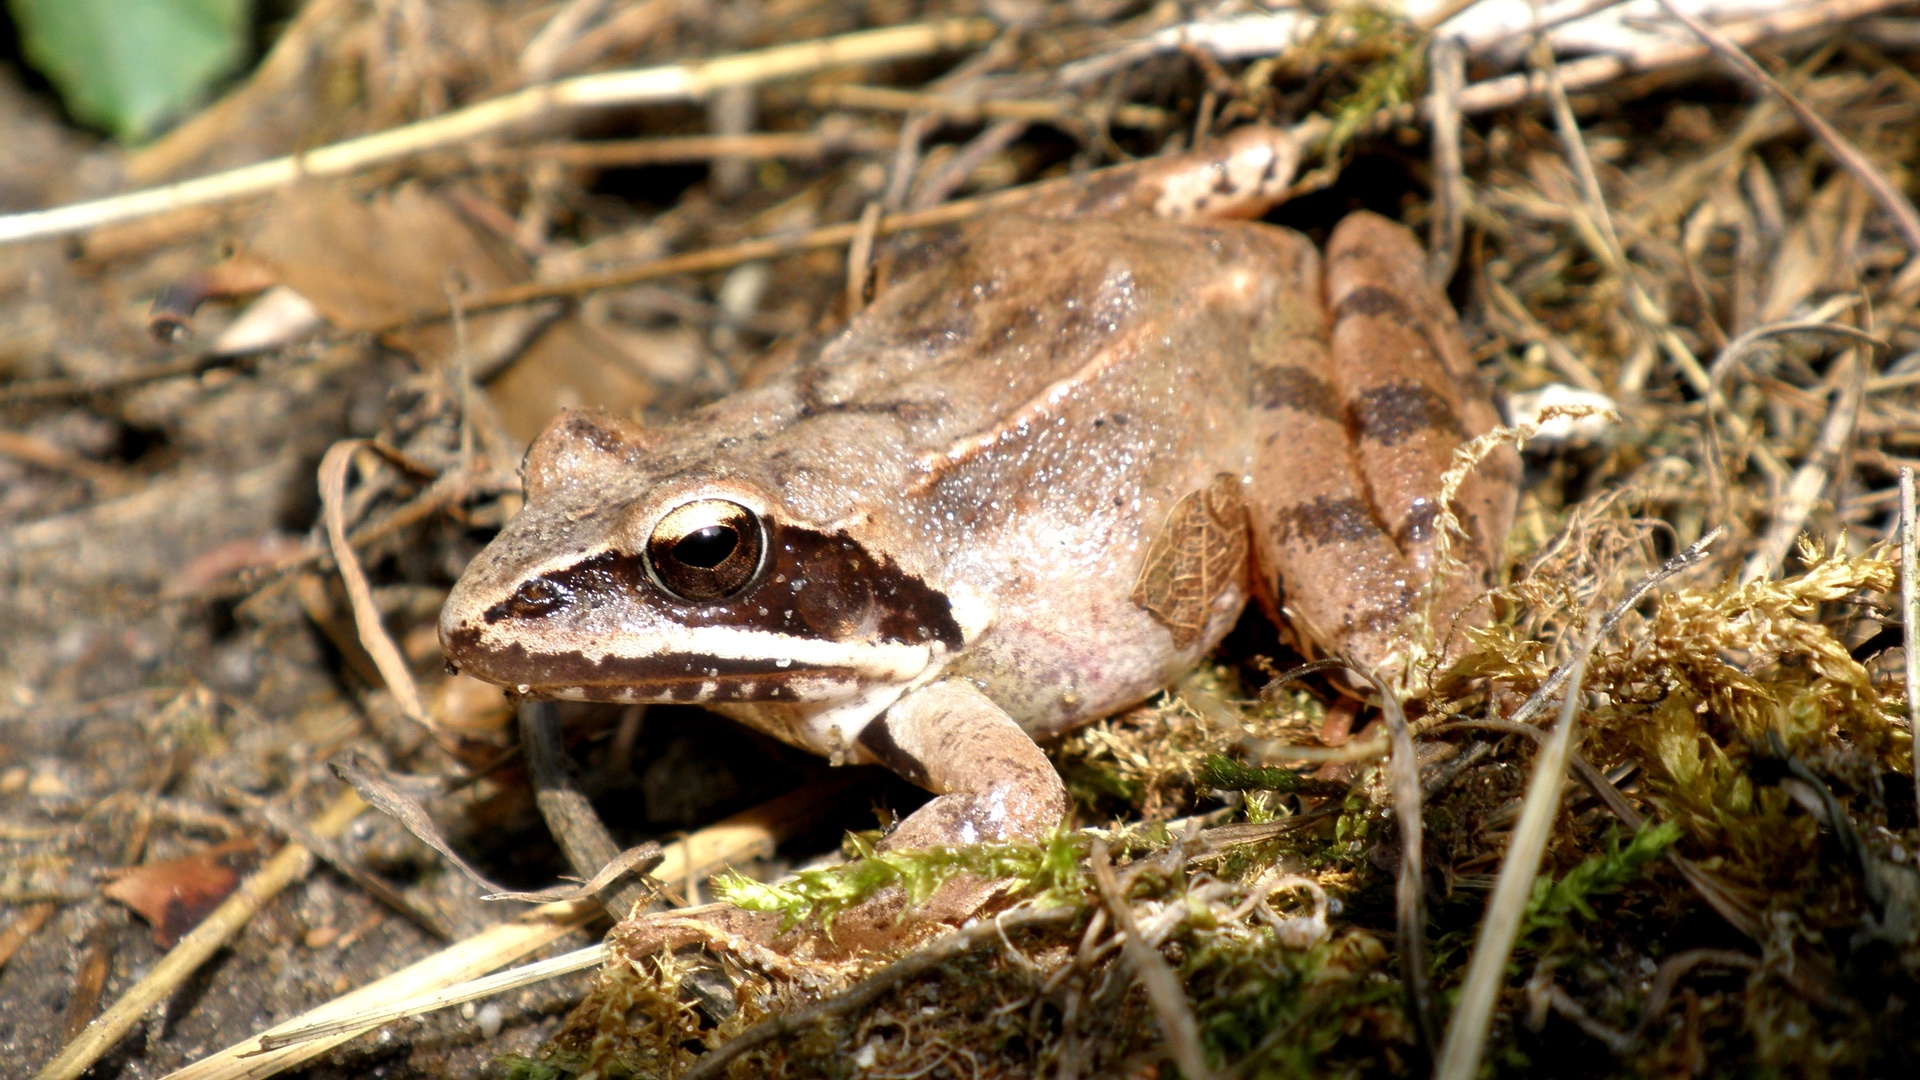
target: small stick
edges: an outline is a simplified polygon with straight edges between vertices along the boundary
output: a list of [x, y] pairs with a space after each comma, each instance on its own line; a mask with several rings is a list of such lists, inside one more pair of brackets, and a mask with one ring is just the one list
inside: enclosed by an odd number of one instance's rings
[[1435, 38], [1428, 57], [1433, 87], [1428, 99], [1431, 116], [1434, 179], [1428, 249], [1428, 281], [1443, 291], [1453, 278], [1460, 255], [1464, 229], [1466, 186], [1461, 148], [1462, 126], [1458, 102], [1465, 80], [1465, 50], [1457, 39], [1450, 37]]
[[1911, 259], [1895, 280], [1894, 291], [1902, 294], [1920, 283], [1920, 214], [1906, 195], [1891, 183], [1884, 174], [1823, 117], [1775, 79], [1728, 36], [1679, 7], [1675, 0], [1658, 0], [1668, 13], [1703, 41], [1749, 85], [1780, 100], [1872, 196], [1891, 217], [1906, 239]]
[[475, 165], [484, 167], [553, 162], [568, 167], [607, 168], [707, 161], [724, 157], [740, 159], [817, 158], [832, 154], [870, 153], [892, 147], [895, 137], [891, 132], [858, 129], [839, 132], [822, 129], [805, 132], [757, 133], [543, 143], [519, 148], [474, 148], [470, 156]]
[[797, 1034], [838, 1017], [858, 1011], [901, 982], [926, 974], [972, 951], [999, 943], [1005, 930], [1047, 927], [1072, 923], [1082, 912], [1077, 906], [1023, 909], [988, 919], [934, 941], [875, 973], [840, 995], [791, 1014], [777, 1015], [754, 1026], [704, 1056], [682, 1076], [682, 1080], [713, 1080], [724, 1075], [732, 1062], [748, 1052], [782, 1037]]
[[[163, 1001], [254, 917], [263, 905], [311, 870], [316, 858], [302, 846], [290, 841], [247, 879], [140, 979], [36, 1074], [36, 1080], [76, 1080], [140, 1023], [149, 1010]], [[339, 837], [367, 805], [349, 790], [341, 794], [309, 824], [309, 830], [323, 838]]]
[[55, 913], [57, 905], [49, 900], [29, 904], [21, 913], [0, 932], [0, 967], [4, 967], [18, 949], [35, 935]]
[[607, 958], [608, 946], [603, 942], [554, 957], [396, 1001], [299, 1026], [278, 1028], [257, 1038], [262, 1050], [272, 1051], [336, 1035], [359, 1032], [397, 1020], [486, 997], [600, 965]]
[[330, 547], [351, 604], [360, 640], [405, 716], [432, 730], [434, 726], [424, 710], [412, 673], [383, 625], [365, 574], [345, 534], [344, 509], [347, 473], [356, 452], [370, 444], [365, 440], [343, 440], [336, 443], [324, 454], [319, 471], [319, 489]]
[[853, 237], [848, 249], [846, 286], [847, 316], [850, 320], [865, 307], [872, 271], [871, 258], [882, 213], [881, 202], [870, 199], [858, 220], [859, 227]]
[[1911, 770], [1915, 786], [1916, 806], [1920, 806], [1920, 649], [1916, 648], [1920, 625], [1920, 545], [1915, 536], [1916, 508], [1914, 469], [1903, 466], [1899, 474], [1900, 504], [1902, 611], [1906, 691], [1909, 710], [1909, 726], [1912, 743]]
[[[1081, 105], [1075, 99], [1041, 100], [972, 97], [959, 94], [941, 94], [865, 85], [821, 86], [809, 91], [808, 103], [819, 108], [859, 109], [878, 112], [915, 112], [937, 114], [958, 123], [973, 123], [983, 119], [1008, 119], [1042, 123], [1061, 123], [1075, 120]], [[1156, 107], [1125, 103], [1115, 106], [1107, 117], [1117, 126], [1161, 131], [1173, 125], [1174, 114]]]
[[1118, 931], [1123, 936], [1123, 955], [1144, 989], [1175, 1064], [1186, 1080], [1210, 1080], [1214, 1075], [1200, 1043], [1197, 1023], [1178, 977], [1157, 950], [1147, 945], [1142, 939], [1130, 905], [1117, 882], [1104, 839], [1092, 840], [1089, 864], [1097, 890]]
[[[560, 737], [557, 705], [550, 701], [528, 701], [520, 705], [519, 716], [522, 746], [539, 810], [576, 874], [583, 879], [590, 878], [621, 855], [621, 850], [586, 797], [572, 782], [566, 770]], [[650, 891], [643, 883], [628, 877], [598, 893], [610, 916], [617, 920], [627, 917], [650, 898]]]
[[898, 60], [971, 47], [999, 33], [993, 23], [977, 19], [957, 19], [866, 31], [700, 61], [589, 75], [531, 87], [413, 124], [183, 182], [45, 210], [0, 216], [0, 245], [65, 235], [187, 207], [219, 204], [271, 192], [303, 180], [344, 175], [374, 165], [465, 142], [543, 118], [584, 110], [702, 99], [716, 90], [804, 75], [842, 65]]
[[1472, 1080], [1479, 1071], [1495, 1006], [1526, 907], [1557, 812], [1570, 753], [1585, 665], [1601, 636], [1597, 625], [1576, 650], [1559, 719], [1537, 756], [1523, 806], [1480, 928], [1468, 969], [1434, 1074], [1437, 1080]]
[[[1719, 31], [1729, 40], [1743, 46], [1843, 24], [1904, 4], [1907, 0], [1824, 0], [1725, 26]], [[1706, 44], [1677, 40], [1631, 55], [1598, 55], [1579, 58], [1557, 66], [1564, 86], [1574, 92], [1591, 90], [1633, 74], [1681, 67], [1711, 57], [1712, 51]], [[1474, 84], [1463, 92], [1460, 107], [1468, 115], [1508, 108], [1547, 92], [1546, 76], [1538, 70], [1505, 75]], [[1392, 111], [1403, 112], [1409, 120], [1420, 105], [1410, 104]]]
[[131, 486], [128, 476], [118, 469], [93, 461], [39, 438], [24, 433], [0, 430], [0, 457], [12, 458], [40, 468], [73, 476], [95, 488], [100, 494], [108, 496], [125, 493]]
[[1836, 397], [1823, 424], [1814, 450], [1796, 471], [1780, 501], [1769, 528], [1742, 571], [1741, 583], [1767, 579], [1779, 568], [1794, 540], [1798, 537], [1827, 486], [1832, 473], [1854, 435], [1864, 395], [1866, 363], [1859, 349], [1848, 349], [1841, 362], [1848, 365], [1844, 384], [1835, 388]]
[[1437, 1044], [1427, 958], [1427, 928], [1419, 767], [1404, 711], [1397, 697], [1390, 693], [1384, 683], [1370, 674], [1381, 694], [1392, 742], [1389, 780], [1402, 847], [1396, 882], [1396, 926], [1403, 981], [1406, 985], [1410, 1017], [1422, 1050], [1431, 1059]]

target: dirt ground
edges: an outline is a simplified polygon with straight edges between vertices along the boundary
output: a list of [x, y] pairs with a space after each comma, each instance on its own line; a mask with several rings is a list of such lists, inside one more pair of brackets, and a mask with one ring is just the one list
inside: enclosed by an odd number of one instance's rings
[[[448, 779], [429, 805], [447, 839], [496, 882], [537, 889], [568, 872], [534, 806], [505, 697], [445, 673], [433, 624], [451, 582], [517, 505], [519, 454], [551, 414], [576, 403], [657, 419], [753, 379], [797, 339], [846, 315], [848, 244], [804, 239], [874, 207], [909, 213], [1187, 145], [1247, 122], [1341, 121], [1300, 195], [1268, 216], [1322, 241], [1334, 219], [1365, 207], [1427, 229], [1454, 190], [1462, 237], [1448, 287], [1483, 372], [1509, 402], [1559, 385], [1619, 411], [1604, 433], [1545, 439], [1530, 449], [1496, 632], [1414, 718], [1507, 717], [1572, 655], [1588, 616], [1717, 525], [1727, 533], [1598, 647], [1587, 676], [1585, 753], [1641, 814], [1679, 829], [1645, 849], [1603, 798], [1569, 794], [1495, 1019], [1487, 1070], [1565, 1075], [1895, 1075], [1919, 1062], [1920, 894], [1911, 883], [1919, 845], [1893, 556], [1899, 468], [1920, 463], [1920, 339], [1910, 237], [1879, 194], [1782, 106], [1700, 61], [1573, 89], [1574, 141], [1545, 102], [1519, 100], [1467, 116], [1458, 176], [1436, 163], [1429, 125], [1399, 103], [1426, 93], [1425, 38], [1408, 25], [1341, 8], [1306, 42], [1268, 59], [1134, 45], [1209, 13], [1178, 4], [616, 3], [308, 0], [255, 72], [151, 146], [123, 150], [75, 129], [19, 66], [0, 66], [0, 213], [95, 199], [424, 120], [546, 78], [705, 57], [949, 17], [987, 20], [976, 40], [909, 58], [826, 68], [688, 102], [557, 113], [320, 181], [0, 247], [0, 1075], [29, 1076], [156, 965], [172, 942], [342, 790], [327, 761], [357, 748], [404, 774]], [[1393, 898], [1401, 852], [1383, 771], [1363, 762], [1290, 772], [1280, 742], [1329, 749], [1366, 724], [1324, 680], [1260, 700], [1260, 683], [1299, 658], [1253, 615], [1209, 667], [1165, 698], [1054, 746], [1085, 826], [1187, 818], [1245, 829], [1296, 816], [1314, 828], [1205, 865], [1240, 883], [1285, 866], [1335, 897], [1335, 914], [1307, 946], [1195, 926], [1166, 939], [1214, 1066], [1262, 1076], [1424, 1072], [1403, 1002]], [[403, 895], [403, 911], [324, 862], [273, 899], [87, 1075], [161, 1077], [511, 915], [388, 817], [366, 812], [337, 841], [339, 857]], [[1023, 939], [1029, 968], [991, 951], [894, 990], [858, 1018], [737, 1063], [735, 1075], [1173, 1075], [1154, 1002], [1111, 953], [1074, 959], [1083, 922]], [[741, 1016], [611, 1034], [590, 1008], [633, 987], [585, 972], [384, 1028], [294, 1070], [309, 1077], [525, 1076], [680, 1069], [756, 1019], [837, 993], [872, 966], [807, 987], [740, 976]], [[835, 773], [824, 763], [696, 709], [579, 706], [563, 717], [578, 779], [621, 845], [676, 837]], [[1531, 739], [1457, 727], [1421, 738], [1431, 981], [1450, 1007], [1529, 780]], [[1920, 20], [1894, 7], [1754, 50], [1899, 192], [1920, 163]], [[325, 533], [317, 471], [330, 446], [365, 439], [344, 510], [377, 607], [441, 734], [410, 720], [360, 636]], [[919, 803], [910, 786], [872, 770], [745, 872], [773, 879]], [[788, 248], [686, 269], [658, 261], [765, 237]], [[541, 295], [446, 318], [448, 306], [525, 285]], [[275, 284], [310, 300], [305, 316], [263, 313]], [[540, 38], [560, 8], [591, 13], [570, 37]], [[221, 345], [251, 317], [266, 348]], [[556, 941], [549, 954], [597, 941], [598, 922]], [[1205, 886], [1186, 868], [1146, 892]], [[1670, 846], [1713, 885], [1660, 860]], [[1505, 70], [1477, 57], [1472, 83]], [[155, 333], [156, 309], [188, 331]]]

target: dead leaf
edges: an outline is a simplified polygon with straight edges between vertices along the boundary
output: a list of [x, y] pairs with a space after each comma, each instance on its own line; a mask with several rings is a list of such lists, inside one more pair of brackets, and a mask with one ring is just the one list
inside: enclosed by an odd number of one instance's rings
[[1190, 492], [1174, 506], [1160, 532], [1153, 538], [1130, 598], [1169, 628], [1177, 648], [1185, 648], [1200, 638], [1211, 616], [1213, 601], [1245, 569], [1248, 544], [1245, 507], [1237, 477], [1222, 472], [1207, 488]]
[[128, 907], [152, 925], [154, 942], [163, 949], [170, 949], [183, 935], [194, 927], [236, 888], [243, 873], [252, 868], [256, 848], [252, 839], [242, 838], [216, 845], [194, 855], [146, 864], [127, 872], [102, 888], [103, 895]]
[[[465, 292], [487, 291], [526, 280], [530, 268], [509, 246], [483, 235], [445, 201], [415, 184], [366, 200], [354, 197], [344, 186], [315, 183], [282, 194], [246, 247], [248, 255], [272, 266], [282, 282], [312, 303], [336, 327], [351, 331], [379, 330], [446, 307], [449, 288]], [[516, 351], [530, 332], [552, 316], [543, 310], [517, 309], [474, 316], [468, 326], [470, 349], [477, 357]], [[386, 333], [384, 341], [431, 366], [451, 355], [455, 339], [450, 325], [436, 324]]]

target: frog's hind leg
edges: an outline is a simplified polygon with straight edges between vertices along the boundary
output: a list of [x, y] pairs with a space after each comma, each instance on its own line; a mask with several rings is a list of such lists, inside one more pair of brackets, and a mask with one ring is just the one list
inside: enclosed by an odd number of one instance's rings
[[1267, 230], [1275, 248], [1279, 295], [1296, 299], [1280, 305], [1251, 347], [1250, 389], [1253, 436], [1248, 502], [1256, 568], [1256, 594], [1268, 611], [1292, 625], [1304, 652], [1323, 647], [1379, 671], [1400, 647], [1398, 631], [1412, 607], [1418, 579], [1363, 482], [1348, 422], [1347, 386], [1330, 347], [1329, 328], [1321, 299], [1321, 262], [1311, 243], [1296, 233]]
[[[1424, 279], [1425, 254], [1408, 229], [1377, 215], [1357, 212], [1338, 224], [1328, 244], [1326, 279], [1333, 365], [1368, 500], [1424, 588], [1435, 571], [1435, 530], [1442, 475], [1452, 464], [1454, 449], [1500, 422], [1461, 336], [1453, 311], [1440, 292]], [[1457, 653], [1464, 641], [1451, 626], [1484, 623], [1491, 614], [1483, 593], [1493, 585], [1501, 544], [1512, 518], [1519, 460], [1510, 446], [1496, 450], [1458, 489], [1452, 508], [1468, 538], [1451, 549], [1463, 565], [1444, 581], [1436, 611], [1444, 613], [1435, 631], [1443, 657]]]

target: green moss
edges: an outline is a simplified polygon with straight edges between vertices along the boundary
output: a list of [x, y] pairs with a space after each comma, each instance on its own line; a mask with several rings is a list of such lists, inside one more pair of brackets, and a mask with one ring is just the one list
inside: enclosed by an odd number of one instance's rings
[[910, 904], [922, 902], [949, 879], [962, 874], [1014, 882], [1012, 894], [1057, 901], [1086, 889], [1081, 864], [1088, 839], [1063, 828], [1053, 834], [1045, 844], [982, 844], [880, 853], [865, 837], [852, 837], [858, 856], [844, 865], [800, 872], [779, 883], [763, 883], [731, 871], [714, 879], [715, 896], [744, 909], [780, 913], [787, 928], [807, 919], [817, 919], [828, 928], [836, 916], [887, 888], [904, 888]]

